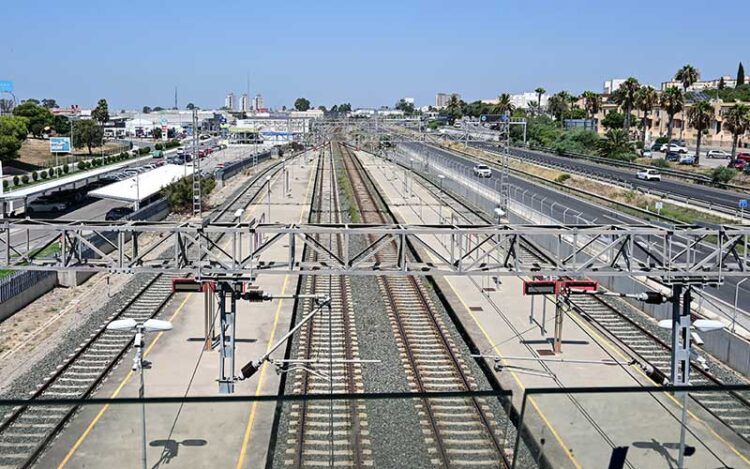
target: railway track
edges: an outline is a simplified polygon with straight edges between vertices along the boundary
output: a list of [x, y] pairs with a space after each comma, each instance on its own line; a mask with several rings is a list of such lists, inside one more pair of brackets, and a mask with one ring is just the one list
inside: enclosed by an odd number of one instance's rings
[[[378, 285], [385, 301], [387, 312], [411, 390], [415, 392], [458, 391], [478, 390], [478, 385], [447, 329], [420, 277], [378, 277]], [[433, 465], [441, 467], [505, 467], [509, 465], [504, 449], [503, 432], [487, 400], [482, 398], [442, 399], [421, 399], [416, 405], [426, 445]], [[354, 196], [364, 223], [385, 223], [393, 221], [380, 207], [375, 189], [362, 165], [346, 146], [337, 144], [335, 148], [340, 153], [354, 190]], [[392, 243], [375, 254], [378, 261], [391, 262], [399, 253]]]
[[[139, 322], [155, 317], [164, 307], [172, 296], [171, 281], [176, 276], [165, 274], [149, 274], [144, 286], [138, 290], [85, 341], [76, 348], [75, 352], [65, 358], [53, 373], [43, 381], [31, 395], [29, 399], [65, 399], [76, 400], [88, 398], [116, 366], [130, 348], [134, 335], [105, 330], [106, 325], [113, 320], [132, 318]], [[78, 405], [73, 404], [69, 407], [51, 406], [21, 406], [11, 409], [0, 423], [0, 468], [24, 468], [32, 466], [48, 445], [64, 427], [78, 409]], [[265, 176], [274, 174], [280, 170], [281, 162], [267, 168], [246, 185], [223, 207], [217, 211], [215, 218], [222, 221], [234, 216], [234, 210], [247, 207], [263, 190]]]
[[[569, 302], [573, 310], [583, 319], [590, 323], [600, 332], [619, 342], [626, 351], [643, 366], [647, 365], [657, 370], [664, 376], [669, 376], [671, 365], [671, 346], [651, 331], [631, 318], [616, 305], [601, 297], [586, 295], [573, 295]], [[739, 392], [716, 393], [703, 391], [689, 393], [695, 402], [750, 444], [750, 394]], [[695, 363], [691, 363], [691, 385], [721, 385], [725, 382]], [[547, 264], [550, 260], [543, 249], [534, 245], [524, 244], [518, 253], [521, 263], [532, 265], [543, 259]], [[452, 202], [464, 206], [470, 214], [489, 224], [489, 219], [468, 206], [465, 202], [445, 193], [440, 193], [434, 182], [424, 178], [430, 185], [433, 193], [438, 195], [441, 199], [450, 198]], [[459, 214], [470, 222], [474, 222], [463, 214]]]
[[[292, 375], [293, 394], [350, 393], [364, 392], [361, 365], [355, 361], [360, 357], [350, 281], [345, 276], [308, 276], [303, 279], [305, 294], [325, 294], [331, 296], [330, 308], [325, 308], [301, 328], [297, 345], [296, 358], [306, 364], [295, 369]], [[292, 404], [289, 418], [288, 439], [284, 465], [288, 467], [373, 467], [373, 461], [364, 401], [354, 400], [349, 402], [299, 402]], [[335, 170], [330, 152], [325, 152], [328, 156], [319, 159], [316, 177], [315, 201], [309, 221], [320, 223], [340, 223], [340, 212]], [[339, 236], [318, 236], [317, 241], [334, 252], [342, 253]], [[312, 300], [306, 300], [302, 305], [302, 316], [306, 316], [316, 307]], [[304, 254], [310, 260], [321, 258], [319, 253], [309, 250]]]

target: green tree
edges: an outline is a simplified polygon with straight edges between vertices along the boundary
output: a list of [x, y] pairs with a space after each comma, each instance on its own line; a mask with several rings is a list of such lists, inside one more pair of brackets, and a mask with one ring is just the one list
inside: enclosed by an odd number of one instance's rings
[[660, 105], [668, 115], [668, 131], [667, 138], [668, 142], [672, 140], [674, 116], [684, 108], [684, 94], [679, 88], [672, 86], [666, 89], [661, 95], [660, 100]]
[[395, 109], [403, 111], [406, 115], [413, 115], [415, 110], [413, 104], [405, 101], [404, 99], [400, 99], [395, 105]]
[[688, 88], [698, 81], [700, 78], [700, 72], [696, 68], [689, 64], [687, 64], [678, 70], [675, 75], [674, 79], [680, 82], [683, 86], [683, 90], [686, 94]]
[[697, 136], [696, 153], [694, 162], [695, 166], [699, 164], [701, 143], [703, 132], [710, 127], [715, 117], [715, 108], [707, 101], [698, 101], [688, 110], [687, 115], [689, 123], [697, 132]]
[[9, 161], [18, 158], [19, 154], [18, 153], [22, 145], [22, 141], [18, 139], [11, 135], [0, 134], [0, 161]]
[[73, 136], [72, 145], [76, 148], [80, 148], [87, 147], [90, 156], [92, 153], [92, 147], [102, 145], [103, 132], [101, 126], [98, 126], [94, 120], [88, 119], [82, 119], [74, 122]]
[[14, 108], [13, 115], [28, 118], [28, 123], [27, 125], [30, 132], [36, 137], [40, 137], [44, 132], [46, 127], [52, 126], [54, 122], [54, 116], [49, 110], [36, 104], [32, 100], [29, 100]]
[[440, 114], [446, 116], [450, 124], [452, 124], [458, 119], [463, 118], [463, 110], [465, 106], [464, 102], [455, 96], [451, 96], [447, 106], [441, 110]]
[[570, 103], [570, 94], [566, 91], [560, 91], [548, 99], [548, 109], [558, 122], [561, 128], [564, 126], [563, 120], [566, 113], [569, 109]]
[[734, 162], [736, 157], [736, 150], [739, 137], [750, 129], [750, 107], [744, 104], [737, 103], [725, 112], [723, 118], [723, 127], [729, 131], [732, 135], [732, 144], [731, 161]]
[[537, 106], [540, 113], [542, 112], [542, 105], [541, 103], [542, 97], [546, 92], [546, 91], [543, 87], [539, 87], [534, 90], [537, 95]]
[[188, 103], [186, 107], [187, 110], [191, 110], [195, 109], [195, 105], [191, 102], [192, 103]]
[[154, 127], [152, 130], [152, 137], [157, 140], [162, 138], [162, 129], [159, 127]]
[[655, 89], [650, 86], [642, 86], [635, 95], [635, 105], [643, 114], [641, 125], [641, 147], [645, 149], [645, 143], [648, 124], [648, 115], [658, 103], [658, 95]]
[[41, 104], [44, 108], [49, 109], [57, 108], [58, 106], [55, 99], [50, 98], [46, 98], [42, 100]]
[[56, 115], [53, 122], [53, 126], [55, 130], [58, 135], [65, 135], [70, 133], [70, 120], [64, 116]]
[[723, 90], [726, 88], [726, 84], [723, 76], [721, 76], [718, 84], [718, 88], [719, 90]]
[[507, 93], [503, 93], [498, 96], [498, 102], [495, 106], [493, 110], [494, 113], [503, 115], [505, 114], [509, 114], [513, 111], [514, 107], [511, 101], [511, 96]]
[[736, 80], [736, 87], [739, 87], [745, 84], [745, 73], [743, 64], [740, 61], [738, 68], [738, 70]]
[[[172, 211], [178, 213], [185, 212], [192, 209], [193, 186], [191, 178], [183, 178], [167, 186], [162, 189], [162, 194], [167, 200]], [[201, 196], [203, 200], [207, 196], [215, 189], [215, 180], [212, 178], [203, 178], [201, 181]]]
[[585, 91], [581, 94], [584, 101], [584, 107], [586, 112], [589, 119], [593, 119], [600, 110], [601, 108], [601, 95], [592, 91]]
[[152, 112], [152, 111], [151, 107], [147, 106], [143, 106], [142, 111], [143, 114], [148, 114]]
[[28, 133], [27, 125], [28, 121], [25, 117], [11, 116], [0, 116], [0, 135], [5, 135], [13, 137], [20, 141], [26, 140]]
[[103, 98], [98, 101], [96, 108], [91, 111], [91, 117], [95, 120], [101, 125], [108, 121], [110, 117], [108, 109], [108, 105], [107, 100]]
[[608, 112], [605, 116], [601, 121], [602, 126], [607, 129], [624, 129], [625, 121], [625, 115], [619, 111], [613, 110]]
[[301, 98], [296, 99], [294, 103], [294, 108], [298, 111], [306, 111], [310, 109], [310, 101], [303, 97], [299, 97]]
[[631, 113], [635, 105], [635, 98], [636, 94], [640, 88], [640, 84], [637, 79], [633, 77], [628, 77], [616, 91], [614, 94], [614, 101], [623, 108], [625, 116], [623, 129], [629, 129], [631, 125]]
[[598, 142], [598, 152], [600, 156], [608, 158], [623, 159], [631, 159], [634, 155], [634, 145], [630, 140], [627, 132], [623, 129], [609, 129], [606, 133], [603, 139]]

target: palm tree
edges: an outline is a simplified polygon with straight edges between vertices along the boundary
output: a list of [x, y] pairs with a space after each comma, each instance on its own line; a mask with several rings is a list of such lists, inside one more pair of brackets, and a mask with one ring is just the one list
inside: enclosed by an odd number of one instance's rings
[[582, 95], [584, 102], [584, 107], [586, 111], [589, 118], [593, 119], [598, 112], [600, 111], [601, 107], [601, 95], [592, 91], [584, 91]]
[[640, 84], [637, 79], [633, 77], [630, 77], [625, 80], [614, 94], [614, 100], [618, 105], [622, 106], [625, 114], [624, 123], [624, 128], [628, 133], [630, 129], [630, 123], [631, 113], [635, 103], [635, 95], [640, 88]]
[[537, 95], [538, 99], [537, 102], [538, 108], [541, 114], [542, 107], [541, 103], [542, 95], [547, 92], [546, 91], [543, 87], [539, 87], [534, 90]]
[[681, 82], [683, 86], [683, 90], [686, 94], [688, 88], [700, 79], [700, 72], [696, 68], [689, 64], [687, 64], [678, 70], [674, 77], [674, 79]]
[[642, 125], [642, 132], [641, 137], [642, 147], [645, 147], [646, 131], [648, 124], [648, 115], [658, 103], [658, 96], [655, 89], [650, 86], [642, 86], [636, 94], [635, 103], [638, 109], [643, 112]]
[[734, 162], [736, 157], [736, 150], [739, 137], [749, 130], [750, 130], [750, 107], [744, 104], [740, 104], [738, 103], [724, 113], [723, 120], [723, 127], [730, 131], [733, 137], [732, 144], [731, 161]]
[[550, 97], [548, 101], [548, 106], [549, 110], [555, 117], [560, 123], [561, 127], [564, 125], [563, 120], [565, 114], [568, 110], [570, 101], [569, 99], [570, 95], [567, 91], [561, 91]]
[[494, 112], [498, 114], [504, 114], [512, 112], [514, 108], [513, 104], [512, 104], [510, 95], [507, 93], [503, 93], [498, 96], [498, 103], [495, 107]]
[[660, 100], [660, 105], [667, 113], [669, 117], [668, 124], [668, 143], [670, 143], [672, 139], [674, 115], [682, 110], [684, 105], [684, 94], [679, 88], [672, 86], [666, 89], [662, 94]]
[[696, 152], [694, 163], [695, 165], [699, 164], [701, 142], [703, 131], [709, 127], [715, 118], [715, 110], [709, 101], [697, 101], [688, 111], [688, 119], [690, 124], [698, 133], [697, 137]]
[[609, 129], [606, 133], [603, 139], [598, 142], [598, 152], [600, 156], [608, 158], [620, 158], [634, 152], [634, 144], [629, 140], [629, 136], [627, 131], [623, 129]]

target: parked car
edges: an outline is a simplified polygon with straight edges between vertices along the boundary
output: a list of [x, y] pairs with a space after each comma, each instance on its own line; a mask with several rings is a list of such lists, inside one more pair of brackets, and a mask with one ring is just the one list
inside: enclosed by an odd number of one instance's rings
[[668, 152], [665, 157], [666, 161], [674, 162], [678, 162], [680, 159], [680, 154], [676, 152]]
[[662, 151], [661, 149], [664, 144], [659, 143], [655, 143], [651, 145], [650, 149], [652, 152], [657, 151]]
[[721, 150], [710, 150], [706, 152], [706, 157], [712, 159], [718, 158], [721, 159], [727, 159], [731, 157], [731, 153]]
[[690, 165], [695, 164], [695, 156], [692, 154], [684, 154], [680, 156], [679, 160], [679, 164], [686, 165]]
[[69, 204], [69, 201], [53, 196], [42, 196], [32, 201], [26, 205], [26, 213], [29, 214], [40, 212], [45, 212], [62, 211], [68, 208]]
[[105, 216], [105, 220], [109, 221], [118, 220], [123, 218], [133, 213], [133, 209], [130, 207], [117, 207], [108, 211]]
[[750, 166], [750, 153], [738, 153], [733, 161], [732, 160], [728, 163], [728, 167], [732, 167], [738, 170], [742, 171], [748, 166]]
[[492, 173], [491, 169], [486, 165], [480, 164], [474, 166], [473, 171], [474, 175], [478, 177], [491, 177]]
[[672, 143], [668, 145], [666, 144], [662, 144], [661, 151], [664, 152], [688, 153], [688, 149], [684, 146]]
[[654, 169], [644, 169], [637, 172], [636, 177], [641, 180], [652, 181], [652, 180], [661, 181], [661, 174], [658, 170]]
[[153, 159], [162, 159], [164, 156], [164, 154], [162, 150], [156, 150], [152, 152], [152, 155]]
[[641, 157], [647, 158], [651, 158], [652, 156], [652, 151], [648, 149], [643, 149], [640, 151]]

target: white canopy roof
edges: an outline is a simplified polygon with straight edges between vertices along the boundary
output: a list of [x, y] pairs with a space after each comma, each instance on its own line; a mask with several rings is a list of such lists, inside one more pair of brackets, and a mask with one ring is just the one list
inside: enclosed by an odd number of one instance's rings
[[182, 178], [186, 175], [192, 175], [192, 165], [179, 165], [167, 164], [154, 169], [100, 188], [89, 192], [89, 195], [93, 197], [111, 199], [129, 202], [142, 201], [152, 196], [168, 185]]

